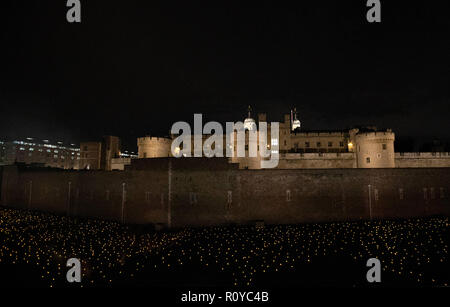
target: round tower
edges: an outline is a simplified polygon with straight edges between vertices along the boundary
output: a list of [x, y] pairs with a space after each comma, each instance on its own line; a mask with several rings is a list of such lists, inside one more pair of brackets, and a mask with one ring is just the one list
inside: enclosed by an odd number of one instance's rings
[[389, 129], [385, 131], [359, 132], [355, 135], [355, 143], [356, 147], [355, 149], [357, 161], [357, 168], [395, 168], [394, 142], [395, 138], [395, 134]]
[[171, 146], [172, 140], [168, 138], [158, 137], [153, 137], [148, 136], [142, 137], [137, 139], [138, 151], [138, 158], [156, 158], [167, 157], [171, 156]]

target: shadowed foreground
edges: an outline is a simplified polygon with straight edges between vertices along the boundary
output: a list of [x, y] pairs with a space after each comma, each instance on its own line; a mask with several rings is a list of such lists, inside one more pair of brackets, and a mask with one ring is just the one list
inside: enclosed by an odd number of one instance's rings
[[125, 226], [115, 222], [89, 219], [72, 218], [37, 212], [7, 209], [1, 208], [0, 213], [0, 269], [3, 286], [49, 287], [80, 286], [66, 282], [66, 261], [70, 258], [80, 258], [82, 265], [82, 286], [146, 286], [166, 288], [189, 289], [200, 287], [225, 287], [229, 289], [240, 287], [254, 287], [264, 289], [305, 286], [374, 286], [366, 281], [366, 261], [370, 258], [378, 258], [382, 265], [382, 286], [449, 286], [448, 257], [448, 217], [434, 217], [417, 219], [268, 226], [258, 229], [253, 226], [231, 226], [227, 227], [187, 228], [164, 232], [156, 232], [149, 227], [135, 226]]

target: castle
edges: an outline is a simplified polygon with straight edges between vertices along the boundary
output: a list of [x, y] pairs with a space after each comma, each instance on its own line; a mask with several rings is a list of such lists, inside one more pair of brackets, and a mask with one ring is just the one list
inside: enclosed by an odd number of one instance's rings
[[[450, 154], [445, 152], [413, 153], [396, 153], [394, 150], [395, 134], [391, 129], [379, 130], [375, 127], [362, 127], [336, 131], [307, 131], [301, 129], [301, 123], [294, 108], [291, 113], [284, 116], [284, 121], [279, 124], [279, 140], [272, 139], [268, 146], [269, 150], [273, 142], [278, 142], [279, 154], [280, 158], [277, 168], [282, 169], [323, 169], [346, 168], [375, 168], [450, 167]], [[174, 136], [169, 137], [155, 137], [149, 136], [137, 138], [138, 159], [172, 157], [171, 146]], [[234, 146], [234, 157], [230, 158], [228, 162], [238, 164], [240, 169], [261, 169], [260, 156], [254, 158], [250, 157], [248, 145], [249, 140], [247, 135], [245, 150], [245, 158], [238, 158], [236, 154], [236, 146]], [[248, 131], [257, 126], [257, 122], [253, 119], [249, 108], [248, 116], [244, 121], [244, 126]], [[258, 123], [267, 121], [266, 114], [260, 113], [258, 117]], [[209, 136], [202, 135], [203, 143]], [[223, 143], [226, 143], [226, 135], [223, 135]]]
[[[281, 158], [276, 169], [260, 169], [259, 164], [261, 157], [201, 158], [171, 158], [171, 147], [173, 136], [168, 138], [146, 137], [138, 139], [138, 157], [124, 162], [111, 157], [117, 149], [117, 140], [110, 138], [100, 156], [97, 144], [92, 151], [88, 146], [80, 151], [80, 158], [96, 167], [77, 170], [38, 168], [16, 165], [0, 166], [0, 206], [41, 210], [73, 216], [85, 216], [116, 220], [125, 223], [151, 224], [169, 227], [202, 226], [224, 224], [269, 223], [274, 224], [407, 217], [434, 215], [449, 215], [450, 166], [448, 153], [394, 153], [395, 134], [391, 131], [372, 128], [354, 128], [347, 131], [302, 131], [300, 122], [293, 111], [280, 125], [279, 152]], [[255, 126], [256, 122], [250, 115], [244, 120], [247, 130]], [[259, 122], [265, 121], [265, 115], [261, 114], [257, 117]], [[121, 169], [124, 171], [110, 171], [106, 168]], [[272, 138], [267, 147], [275, 146]], [[122, 163], [122, 168], [113, 166]], [[112, 162], [105, 161], [106, 157]]]
[[[279, 156], [277, 169], [331, 169], [354, 168], [411, 168], [450, 167], [450, 154], [446, 152], [394, 152], [395, 134], [391, 129], [378, 129], [374, 127], [357, 127], [344, 130], [326, 131], [303, 130], [295, 109], [284, 115], [284, 121], [279, 123], [279, 139], [272, 139], [268, 128], [267, 140], [268, 151], [276, 144]], [[75, 144], [64, 145], [61, 141], [53, 144], [46, 140], [40, 143], [31, 137], [23, 141], [0, 141], [0, 165], [10, 165], [15, 163], [64, 169], [87, 170], [124, 170], [132, 164], [133, 160], [140, 159], [173, 157], [171, 147], [175, 134], [169, 137], [146, 136], [137, 138], [138, 153], [130, 152], [121, 150], [121, 140], [116, 136], [105, 136], [100, 140], [85, 142], [81, 142], [78, 149]], [[245, 157], [237, 157], [236, 136], [232, 135], [234, 140], [233, 151], [233, 157], [227, 159], [229, 163], [238, 165], [240, 169], [261, 169], [261, 156], [258, 151], [257, 157], [250, 157], [248, 131], [254, 129], [262, 122], [267, 122], [267, 115], [263, 113], [258, 114], [257, 121], [253, 119], [250, 110], [243, 122], [247, 134], [245, 138]], [[210, 135], [201, 135], [202, 143], [208, 139]], [[223, 134], [223, 144], [227, 143], [227, 136]], [[194, 148], [194, 141], [190, 146]]]

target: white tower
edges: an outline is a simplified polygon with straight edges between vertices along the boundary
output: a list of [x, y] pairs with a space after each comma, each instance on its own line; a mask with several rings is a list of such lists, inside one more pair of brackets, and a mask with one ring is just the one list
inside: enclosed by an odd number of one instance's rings
[[294, 119], [293, 117], [291, 127], [292, 131], [293, 131], [297, 129], [300, 129], [301, 127], [301, 123], [299, 119], [297, 117], [297, 112], [295, 107], [294, 109]]
[[251, 117], [251, 108], [252, 107], [248, 106], [248, 116], [244, 121], [244, 128], [250, 130], [256, 130], [256, 123], [254, 119], [252, 118]]

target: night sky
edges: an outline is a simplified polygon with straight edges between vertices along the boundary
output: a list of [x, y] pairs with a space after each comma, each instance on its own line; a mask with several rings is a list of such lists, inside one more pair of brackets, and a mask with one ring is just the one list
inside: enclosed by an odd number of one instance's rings
[[277, 7], [267, 2], [227, 1], [82, 1], [82, 24], [71, 24], [66, 21], [66, 0], [36, 1], [2, 0], [0, 24], [0, 139], [33, 137], [72, 142], [94, 139], [106, 134], [119, 135], [129, 148], [136, 145], [136, 137], [147, 135], [165, 135], [176, 120], [193, 121], [193, 112], [204, 113], [204, 120], [231, 121], [243, 120], [249, 103], [258, 112], [267, 112], [269, 121], [281, 121], [290, 108], [297, 107], [304, 129], [342, 129], [356, 125], [375, 125], [381, 128], [393, 128], [398, 138], [411, 137], [417, 139], [450, 139], [449, 115], [450, 91], [450, 12], [433, 1], [382, 1], [382, 24], [369, 24], [366, 19], [366, 1], [298, 1], [297, 7]]

